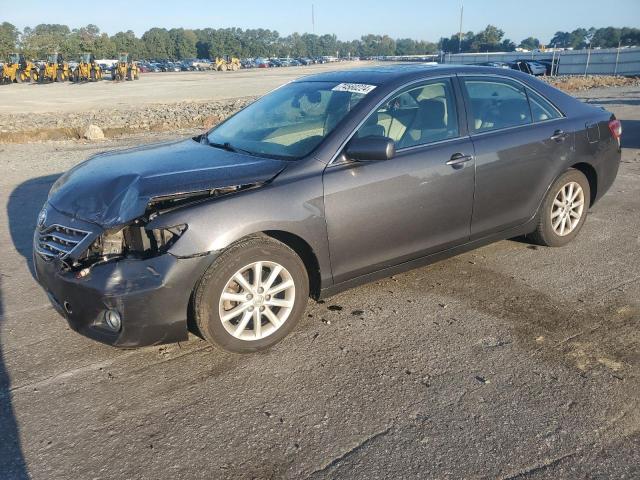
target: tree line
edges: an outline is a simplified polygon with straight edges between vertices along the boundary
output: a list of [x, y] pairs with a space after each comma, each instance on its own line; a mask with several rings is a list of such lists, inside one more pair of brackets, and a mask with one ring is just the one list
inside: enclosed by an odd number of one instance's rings
[[[442, 38], [439, 42], [440, 50], [453, 53], [464, 52], [478, 53], [482, 52], [513, 51], [518, 47], [528, 50], [534, 50], [541, 47], [542, 43], [538, 38], [532, 37], [525, 38], [517, 45], [509, 39], [504, 38], [504, 31], [490, 24], [486, 29], [478, 33], [470, 32], [463, 33], [461, 37], [457, 32], [448, 38]], [[549, 47], [582, 49], [587, 47], [610, 48], [621, 46], [640, 45], [640, 29], [625, 27], [621, 28], [609, 27], [596, 29], [592, 27], [588, 29], [579, 28], [571, 32], [558, 31], [545, 45]]]
[[[73, 29], [61, 24], [40, 24], [32, 28], [26, 26], [22, 32], [11, 23], [5, 22], [0, 25], [0, 58], [5, 58], [10, 53], [16, 51], [24, 53], [28, 58], [41, 59], [51, 52], [61, 53], [67, 58], [74, 58], [83, 52], [92, 52], [99, 58], [113, 58], [120, 52], [128, 52], [138, 59], [166, 59], [211, 58], [224, 55], [243, 57], [280, 57], [351, 56], [368, 57], [375, 56], [436, 54], [440, 51], [456, 53], [460, 52], [513, 51], [517, 46], [528, 49], [539, 48], [541, 43], [537, 38], [529, 37], [516, 44], [504, 36], [504, 31], [492, 25], [479, 32], [456, 33], [435, 43], [407, 38], [394, 39], [386, 35], [367, 34], [357, 40], [342, 41], [332, 34], [319, 35], [307, 33], [296, 33], [283, 37], [276, 30], [228, 28], [182, 29], [151, 28], [138, 38], [133, 31], [122, 31], [110, 36], [91, 24], [84, 27]], [[572, 32], [557, 32], [547, 45], [568, 48], [583, 48], [588, 45], [595, 47], [615, 47], [619, 44], [625, 45], [640, 44], [640, 29], [607, 27], [598, 29], [577, 29]]]
[[194, 29], [172, 28], [151, 28], [138, 38], [133, 31], [122, 31], [110, 36], [102, 31], [95, 25], [74, 29], [58, 24], [40, 24], [33, 28], [27, 27], [21, 32], [8, 22], [0, 23], [0, 58], [5, 58], [9, 52], [21, 51], [29, 58], [44, 58], [47, 53], [60, 52], [67, 58], [74, 58], [81, 52], [92, 52], [99, 58], [112, 58], [120, 52], [130, 52], [134, 58], [161, 59], [216, 58], [216, 56], [229, 55], [240, 57], [274, 57], [357, 56], [408, 55], [436, 53], [438, 47], [434, 43], [409, 39], [394, 39], [386, 35], [366, 35], [355, 41], [342, 41], [332, 34], [318, 35], [307, 33], [296, 33], [283, 37], [276, 31], [267, 29], [214, 28]]

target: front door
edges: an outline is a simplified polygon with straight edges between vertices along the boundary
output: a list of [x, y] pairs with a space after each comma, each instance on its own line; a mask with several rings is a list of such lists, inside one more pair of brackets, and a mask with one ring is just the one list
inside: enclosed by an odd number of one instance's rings
[[473, 146], [468, 137], [460, 135], [459, 120], [451, 80], [447, 78], [427, 82], [406, 89], [374, 112], [358, 131], [355, 136], [383, 135], [396, 141], [396, 156], [386, 161], [351, 161], [343, 157], [326, 168], [324, 175], [325, 211], [333, 276], [336, 283], [423, 256], [468, 241], [474, 191], [474, 173]]

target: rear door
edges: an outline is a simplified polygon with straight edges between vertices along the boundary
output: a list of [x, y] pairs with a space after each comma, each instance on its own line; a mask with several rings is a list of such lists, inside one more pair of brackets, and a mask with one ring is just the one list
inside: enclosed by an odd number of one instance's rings
[[454, 83], [451, 78], [443, 78], [414, 85], [400, 92], [371, 114], [355, 135], [361, 137], [380, 134], [396, 141], [396, 157], [385, 161], [350, 161], [343, 156], [327, 167], [324, 174], [325, 210], [333, 275], [336, 283], [391, 266], [468, 241], [474, 188], [473, 147], [464, 127], [464, 115], [454, 93]]
[[572, 154], [573, 137], [570, 132], [565, 132], [565, 118], [552, 104], [536, 92], [514, 80], [499, 76], [460, 76], [467, 106], [469, 128], [476, 155], [476, 190], [471, 227], [471, 240], [525, 223], [533, 217], [549, 185]]

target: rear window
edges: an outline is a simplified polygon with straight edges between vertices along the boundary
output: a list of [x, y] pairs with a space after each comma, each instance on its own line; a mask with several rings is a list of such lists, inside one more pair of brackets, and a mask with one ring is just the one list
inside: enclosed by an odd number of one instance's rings
[[547, 100], [532, 90], [527, 88], [527, 93], [534, 122], [540, 122], [563, 117], [562, 114]]
[[482, 132], [528, 124], [532, 123], [531, 112], [524, 87], [517, 83], [504, 79], [466, 78], [463, 82], [469, 99], [471, 113], [470, 124], [472, 132]]

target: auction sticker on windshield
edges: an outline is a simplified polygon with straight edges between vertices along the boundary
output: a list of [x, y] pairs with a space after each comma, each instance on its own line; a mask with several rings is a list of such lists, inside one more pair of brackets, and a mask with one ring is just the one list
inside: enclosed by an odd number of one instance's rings
[[376, 86], [372, 85], [356, 83], [341, 83], [332, 88], [333, 91], [341, 91], [345, 92], [358, 93], [366, 95], [376, 88]]

